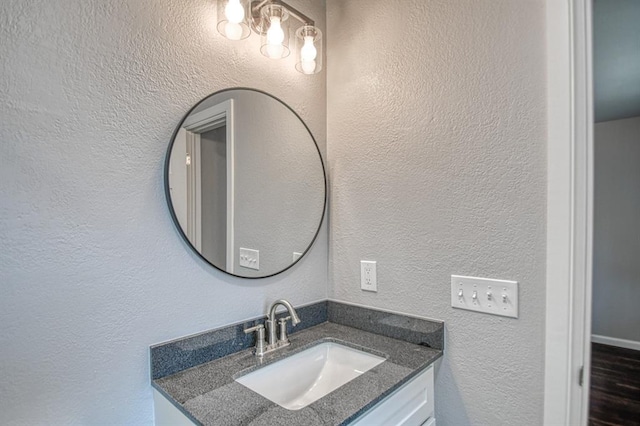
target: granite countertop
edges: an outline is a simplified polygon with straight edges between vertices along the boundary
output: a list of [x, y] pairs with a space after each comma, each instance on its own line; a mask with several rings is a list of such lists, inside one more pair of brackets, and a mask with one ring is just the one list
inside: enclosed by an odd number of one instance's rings
[[[430, 365], [443, 354], [440, 350], [331, 322], [325, 322], [290, 335], [291, 345], [285, 348], [265, 355], [261, 360], [253, 354], [252, 349], [246, 349], [152, 381], [153, 386], [197, 424], [206, 425], [295, 425], [304, 426], [327, 425], [344, 425], [348, 424]], [[301, 410], [294, 411], [288, 410], [237, 383], [234, 379], [258, 368], [308, 348], [323, 341], [333, 341], [376, 354], [385, 356], [387, 360]]]

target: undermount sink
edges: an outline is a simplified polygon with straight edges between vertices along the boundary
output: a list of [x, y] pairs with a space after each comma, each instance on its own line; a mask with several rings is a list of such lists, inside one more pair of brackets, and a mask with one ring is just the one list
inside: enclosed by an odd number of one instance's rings
[[325, 342], [312, 347], [301, 352], [247, 374], [236, 379], [236, 381], [272, 401], [289, 410], [298, 410], [312, 403], [386, 360], [384, 358], [333, 342]]

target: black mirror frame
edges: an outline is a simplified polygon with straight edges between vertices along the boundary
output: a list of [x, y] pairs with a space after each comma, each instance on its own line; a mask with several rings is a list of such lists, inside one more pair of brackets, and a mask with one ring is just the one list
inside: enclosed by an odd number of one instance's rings
[[[316, 140], [309, 128], [302, 118], [288, 105], [280, 99], [264, 91], [257, 89], [245, 87], [233, 87], [214, 92], [198, 101], [185, 115], [179, 123], [173, 134], [165, 156], [164, 177], [164, 184], [165, 196], [171, 217], [178, 232], [182, 239], [195, 254], [206, 263], [218, 270], [224, 273], [238, 278], [249, 279], [259, 279], [268, 278], [282, 273], [290, 269], [302, 259], [310, 250], [318, 236], [323, 223], [327, 208], [328, 187], [325, 164]], [[297, 117], [310, 135], [316, 149], [322, 169], [324, 184], [324, 201], [322, 214], [315, 233], [309, 244], [300, 257], [285, 268], [272, 274], [261, 276], [248, 277], [234, 274], [226, 271], [213, 264], [200, 253], [188, 239], [178, 220], [172, 203], [169, 185], [169, 169], [172, 150], [176, 137], [184, 122], [194, 109], [204, 101], [212, 96], [222, 93], [236, 90], [243, 90], [256, 92], [268, 96], [283, 105]]]

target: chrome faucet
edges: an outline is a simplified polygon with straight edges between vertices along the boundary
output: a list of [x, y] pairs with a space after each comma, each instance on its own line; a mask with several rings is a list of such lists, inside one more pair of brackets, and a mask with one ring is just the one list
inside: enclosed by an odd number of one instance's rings
[[[268, 336], [267, 342], [268, 346], [273, 348], [287, 346], [289, 342], [286, 331], [286, 323], [290, 318], [294, 327], [301, 322], [294, 308], [288, 301], [282, 299], [276, 301], [271, 305], [267, 319], [266, 325]], [[279, 337], [277, 340], [276, 321], [276, 310], [279, 305], [283, 306], [289, 311], [289, 316], [279, 319], [280, 333]]]
[[[244, 330], [245, 334], [256, 332], [256, 338], [255, 354], [260, 357], [267, 353], [289, 345], [290, 343], [287, 334], [287, 322], [290, 318], [293, 326], [300, 324], [300, 319], [292, 305], [287, 300], [278, 300], [270, 306], [268, 315], [265, 324], [259, 324], [253, 327]], [[280, 319], [276, 319], [276, 310], [279, 305], [284, 306], [288, 311], [289, 315]], [[265, 325], [268, 336], [265, 342]], [[277, 331], [277, 326], [279, 326], [279, 334]]]

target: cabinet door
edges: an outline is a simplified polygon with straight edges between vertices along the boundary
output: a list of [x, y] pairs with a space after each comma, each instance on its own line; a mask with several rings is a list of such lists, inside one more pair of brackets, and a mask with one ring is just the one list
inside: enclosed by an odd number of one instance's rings
[[387, 397], [352, 423], [358, 426], [420, 426], [424, 424], [429, 426], [434, 414], [433, 391], [434, 384], [433, 379], [433, 366], [431, 366]]

